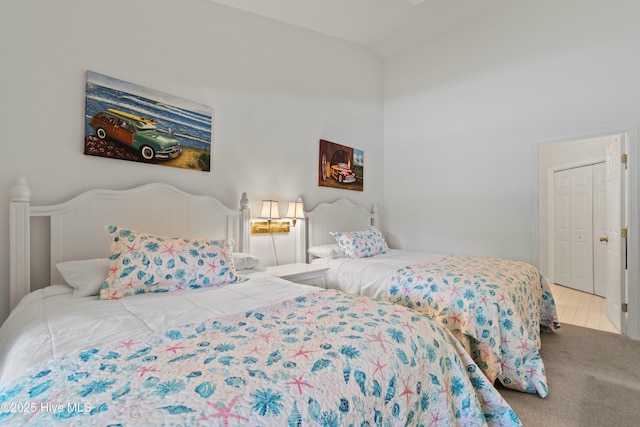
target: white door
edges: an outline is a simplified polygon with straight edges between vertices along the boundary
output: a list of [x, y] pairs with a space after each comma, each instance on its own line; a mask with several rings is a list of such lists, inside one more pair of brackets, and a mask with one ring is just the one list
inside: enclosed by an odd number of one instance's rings
[[554, 173], [554, 233], [555, 237], [554, 248], [554, 282], [561, 285], [571, 287], [571, 184], [570, 186], [571, 175], [570, 170], [559, 171]]
[[621, 161], [622, 155], [626, 148], [621, 136], [617, 136], [612, 142], [607, 145], [606, 156], [607, 208], [607, 277], [608, 275], [605, 307], [607, 315], [618, 329], [624, 333], [623, 313], [621, 307], [621, 299], [624, 294], [626, 274], [625, 276], [626, 265], [622, 262], [626, 256], [624, 249], [624, 241], [621, 236], [621, 229], [626, 226], [624, 204], [625, 186], [625, 170]]
[[606, 298], [607, 284], [607, 217], [606, 166], [604, 162], [593, 165], [593, 231], [594, 271], [593, 275], [594, 279], [594, 294]]
[[555, 283], [589, 293], [594, 293], [594, 251], [593, 238], [594, 234], [593, 221], [593, 164], [570, 169], [554, 172], [554, 279]]
[[589, 293], [593, 293], [593, 223], [592, 200], [593, 185], [592, 178], [592, 165], [571, 169], [571, 276], [572, 288]]

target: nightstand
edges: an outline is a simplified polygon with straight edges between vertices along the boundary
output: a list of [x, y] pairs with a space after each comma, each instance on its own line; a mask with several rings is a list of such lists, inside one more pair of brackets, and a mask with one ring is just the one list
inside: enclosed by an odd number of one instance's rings
[[289, 264], [267, 267], [267, 273], [274, 275], [283, 279], [297, 283], [325, 288], [326, 286], [325, 273], [329, 268], [315, 265], [303, 263], [292, 263], [294, 264]]

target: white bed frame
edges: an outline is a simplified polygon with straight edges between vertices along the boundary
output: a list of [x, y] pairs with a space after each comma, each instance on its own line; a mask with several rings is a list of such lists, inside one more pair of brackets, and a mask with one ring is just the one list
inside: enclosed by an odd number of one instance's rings
[[[315, 207], [313, 210], [306, 212], [307, 230], [307, 238], [306, 245], [302, 246], [306, 248], [319, 245], [336, 243], [334, 238], [328, 233], [332, 231], [356, 231], [361, 230], [373, 225], [378, 228], [381, 228], [379, 218], [378, 208], [377, 204], [373, 204], [371, 210], [362, 205], [353, 202], [347, 199], [342, 198], [330, 203], [322, 203]], [[312, 261], [310, 260], [314, 257], [307, 253], [307, 260]]]
[[[31, 206], [30, 201], [30, 190], [25, 179], [20, 177], [11, 189], [10, 198], [10, 310], [32, 289], [31, 274], [32, 243], [50, 241], [49, 267], [50, 275], [48, 283], [33, 284], [39, 286], [64, 282], [55, 266], [57, 262], [109, 257], [109, 242], [105, 229], [106, 225], [115, 225], [168, 237], [196, 237], [214, 239], [235, 239], [234, 251], [249, 253], [250, 210], [247, 194], [242, 194], [239, 210], [231, 209], [212, 196], [189, 194], [168, 184], [154, 183], [126, 190], [113, 190], [97, 189], [88, 191], [60, 204], [45, 206]], [[31, 217], [49, 217], [49, 238], [35, 239], [31, 232]]]

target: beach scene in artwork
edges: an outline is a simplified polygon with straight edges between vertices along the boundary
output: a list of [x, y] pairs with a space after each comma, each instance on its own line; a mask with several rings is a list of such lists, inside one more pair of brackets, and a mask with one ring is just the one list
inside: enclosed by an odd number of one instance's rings
[[205, 171], [209, 171], [212, 141], [212, 123], [213, 111], [210, 107], [94, 72], [88, 70], [87, 79], [85, 125], [85, 154], [90, 155]]

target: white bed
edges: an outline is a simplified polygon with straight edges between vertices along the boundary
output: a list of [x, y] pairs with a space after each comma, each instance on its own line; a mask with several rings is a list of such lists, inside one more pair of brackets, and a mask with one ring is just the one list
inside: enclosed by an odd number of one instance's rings
[[[328, 288], [390, 301], [412, 308], [438, 320], [454, 333], [490, 380], [497, 380], [507, 387], [544, 396], [548, 394], [544, 364], [539, 354], [540, 342], [540, 329], [553, 330], [559, 326], [550, 288], [536, 268], [524, 262], [490, 257], [471, 257], [388, 249], [385, 242], [378, 244], [367, 242], [367, 230], [379, 225], [377, 208], [370, 210], [343, 198], [333, 203], [323, 203], [307, 213], [309, 259], [311, 263], [327, 267], [326, 282]], [[376, 254], [364, 257], [353, 248], [364, 248]], [[330, 232], [342, 232], [335, 239]]]
[[[178, 241], [203, 246], [206, 238], [240, 241], [240, 251], [248, 252], [249, 201], [243, 196], [240, 210], [229, 209], [210, 196], [194, 196], [163, 184], [151, 184], [136, 189], [120, 191], [93, 190], [57, 206], [31, 206], [27, 184], [21, 179], [11, 192], [12, 312], [0, 330], [0, 424], [5, 425], [187, 425], [343, 425], [352, 424], [417, 425], [437, 421], [449, 425], [520, 425], [518, 418], [451, 334], [426, 317], [387, 302], [297, 284], [257, 271], [214, 285], [162, 289], [154, 282], [148, 291], [111, 299], [110, 284], [119, 277], [142, 271], [114, 268], [147, 259], [153, 264], [145, 274], [174, 266], [164, 262], [174, 256], [170, 243], [162, 250], [139, 242], [174, 242], [157, 236], [184, 236]], [[30, 216], [51, 217], [51, 284], [41, 289], [30, 291]], [[92, 261], [109, 256], [104, 285], [85, 288], [71, 279], [72, 288], [58, 274], [56, 263], [70, 263], [89, 258], [93, 276], [102, 277], [92, 268], [105, 265]], [[212, 277], [229, 271], [231, 262], [210, 263]], [[126, 227], [114, 233], [110, 226], [111, 245], [105, 237], [105, 224]], [[244, 256], [221, 251], [215, 254], [238, 261]], [[169, 274], [157, 277], [173, 282], [182, 276]], [[114, 252], [113, 247], [124, 243], [128, 249]]]

